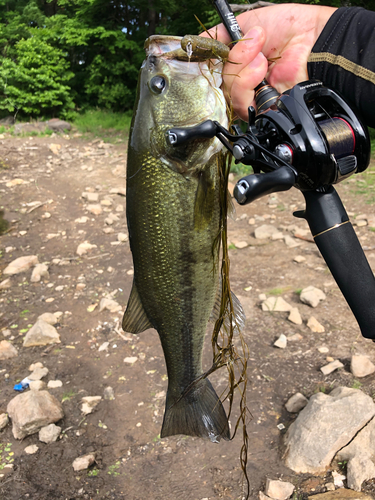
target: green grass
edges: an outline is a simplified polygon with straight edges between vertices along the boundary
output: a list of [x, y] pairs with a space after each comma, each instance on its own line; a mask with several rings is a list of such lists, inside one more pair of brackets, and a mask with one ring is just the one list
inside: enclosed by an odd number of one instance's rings
[[290, 291], [291, 287], [289, 286], [285, 286], [287, 287], [277, 287], [272, 289], [268, 291], [268, 294], [275, 296], [279, 296], [289, 291]]
[[359, 381], [355, 379], [352, 384], [352, 388], [355, 389], [360, 389], [362, 387], [362, 383]]
[[362, 196], [367, 204], [373, 204], [375, 201], [375, 166], [370, 165], [365, 171], [361, 173], [354, 176], [355, 184], [353, 185], [355, 194]]
[[369, 127], [368, 130], [369, 130], [369, 134], [371, 143], [371, 152], [373, 156], [375, 153], [375, 129]]
[[234, 160], [234, 158], [231, 165], [230, 172], [232, 173], [236, 176], [241, 177], [249, 175], [253, 173], [253, 168], [249, 165], [245, 165], [241, 163], [236, 164]]
[[101, 137], [104, 139], [118, 135], [120, 133], [124, 138], [128, 133], [130, 128], [131, 118], [131, 113], [115, 113], [110, 111], [97, 109], [92, 109], [81, 114], [76, 117], [73, 123], [80, 133], [92, 135], [97, 137]]

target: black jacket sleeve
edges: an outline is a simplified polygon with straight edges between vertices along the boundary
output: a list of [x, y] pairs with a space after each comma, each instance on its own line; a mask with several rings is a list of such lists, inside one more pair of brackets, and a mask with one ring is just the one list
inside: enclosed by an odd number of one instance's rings
[[308, 60], [308, 76], [322, 81], [324, 85], [338, 91], [359, 110], [361, 117], [368, 126], [375, 127], [375, 12], [356, 7], [350, 8], [344, 7], [335, 11], [324, 28], [313, 48]]

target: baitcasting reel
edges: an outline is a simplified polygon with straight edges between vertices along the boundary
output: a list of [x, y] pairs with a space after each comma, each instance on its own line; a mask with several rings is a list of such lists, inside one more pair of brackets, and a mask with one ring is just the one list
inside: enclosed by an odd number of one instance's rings
[[300, 189], [306, 200], [306, 210], [293, 213], [297, 217], [306, 219], [316, 243], [358, 322], [364, 337], [375, 339], [375, 279], [340, 198], [332, 185], [367, 168], [370, 158], [370, 144], [367, 128], [363, 125], [352, 107], [337, 93], [314, 79], [298, 84], [281, 95], [265, 81], [257, 87], [255, 99], [258, 111], [249, 106], [249, 124], [244, 134], [238, 126], [232, 126], [233, 135], [217, 122], [209, 120], [191, 128], [174, 128], [167, 131], [167, 141], [177, 147], [189, 140], [217, 137], [233, 155], [237, 161], [253, 166], [254, 173], [239, 180], [234, 189], [234, 198], [243, 205], [274, 192], [288, 190], [294, 186]]

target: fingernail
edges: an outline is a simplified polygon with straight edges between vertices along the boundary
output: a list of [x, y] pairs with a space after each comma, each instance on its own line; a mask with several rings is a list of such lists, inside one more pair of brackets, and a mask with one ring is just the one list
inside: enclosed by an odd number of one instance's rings
[[244, 37], [244, 43], [249, 46], [253, 46], [255, 44], [259, 42], [260, 38], [260, 32], [257, 28], [253, 28], [247, 32]]

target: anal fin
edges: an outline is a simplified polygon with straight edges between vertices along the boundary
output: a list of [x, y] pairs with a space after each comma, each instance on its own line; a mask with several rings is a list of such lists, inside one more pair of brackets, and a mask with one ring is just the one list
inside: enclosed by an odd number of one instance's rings
[[140, 333], [149, 328], [153, 328], [153, 326], [150, 322], [148, 318], [141, 302], [139, 294], [134, 281], [133, 282], [131, 293], [128, 302], [126, 310], [123, 317], [122, 325], [123, 331], [135, 334]]
[[[234, 330], [238, 332], [243, 330], [244, 326], [245, 326], [246, 316], [242, 306], [239, 300], [231, 290], [231, 299], [233, 307], [234, 318], [233, 325]], [[218, 320], [220, 316], [222, 296], [222, 280], [220, 280], [214, 305], [209, 319], [213, 324]], [[228, 331], [230, 328], [230, 324], [229, 317], [226, 315], [223, 319], [223, 324]], [[226, 307], [226, 313], [229, 309], [229, 303]]]

